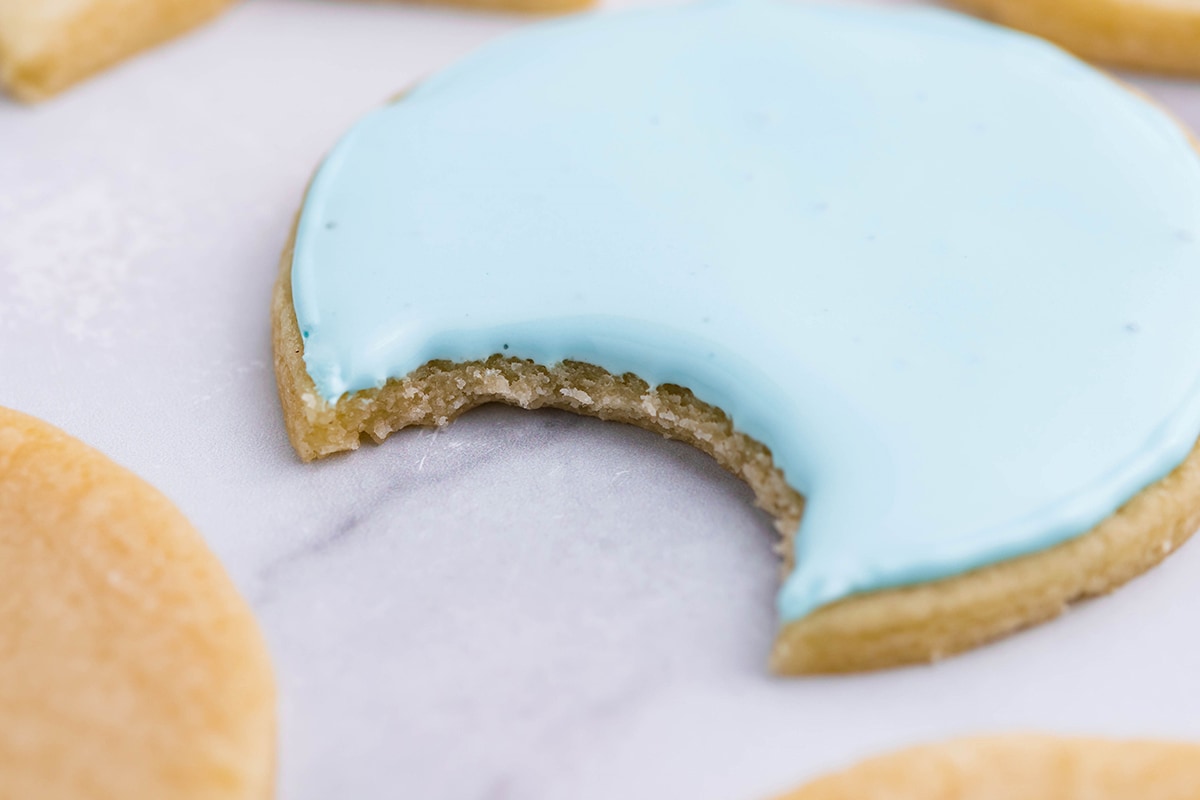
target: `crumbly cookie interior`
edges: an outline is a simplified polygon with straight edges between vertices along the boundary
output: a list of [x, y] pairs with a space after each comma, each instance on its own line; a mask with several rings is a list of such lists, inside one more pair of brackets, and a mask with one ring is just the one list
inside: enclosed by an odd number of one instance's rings
[[[1092, 531], [1044, 551], [998, 563], [947, 579], [852, 596], [782, 625], [769, 662], [775, 672], [789, 675], [862, 671], [933, 661], [980, 645], [1061, 614], [1072, 602], [1108, 592], [1146, 570], [1182, 544], [1200, 524], [1200, 450], [1198, 446], [1170, 475], [1142, 491]], [[569, 361], [554, 365], [542, 365], [498, 355], [470, 363], [432, 362], [379, 388], [352, 393], [330, 405], [319, 395], [302, 359], [304, 350], [292, 300], [291, 269], [295, 230], [282, 256], [273, 301], [275, 371], [287, 429], [296, 453], [306, 461], [358, 447], [364, 436], [379, 442], [392, 432], [413, 425], [438, 426], [479, 405], [494, 401], [527, 408], [558, 408], [642, 427], [696, 446], [752, 487], [758, 505], [774, 517], [785, 573], [793, 564], [793, 544], [803, 510], [803, 499], [773, 464], [768, 446], [736, 430], [724, 412], [695, 398], [686, 388], [668, 385], [653, 387], [634, 375], [613, 375], [593, 365]]]

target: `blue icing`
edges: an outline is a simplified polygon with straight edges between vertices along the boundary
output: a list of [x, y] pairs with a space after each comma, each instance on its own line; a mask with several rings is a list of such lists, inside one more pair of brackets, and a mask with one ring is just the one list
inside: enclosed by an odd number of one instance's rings
[[770, 448], [788, 480], [809, 498], [796, 547], [797, 565], [778, 596], [785, 621], [853, 593], [937, 579], [1052, 546], [1087, 530], [1185, 458], [1200, 431], [1200, 245], [1200, 164], [1184, 135], [1163, 113], [1046, 43], [943, 12], [851, 9], [745, 0], [585, 17], [541, 25], [492, 45], [363, 120], [334, 150], [316, 177], [302, 214], [293, 266], [294, 300], [309, 372], [326, 401], [406, 374], [430, 359], [471, 360], [501, 352], [547, 364], [569, 358], [688, 387]]

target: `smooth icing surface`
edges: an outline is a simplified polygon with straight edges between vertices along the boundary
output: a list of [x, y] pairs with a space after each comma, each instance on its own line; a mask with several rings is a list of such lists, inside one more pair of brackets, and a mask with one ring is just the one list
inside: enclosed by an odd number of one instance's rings
[[501, 353], [549, 364], [571, 358], [658, 383], [678, 383], [728, 412], [737, 427], [768, 445], [789, 481], [809, 499], [796, 546], [797, 566], [780, 591], [779, 610], [786, 621], [853, 593], [945, 577], [1046, 548], [1086, 531], [1185, 459], [1200, 430], [1200, 159], [1167, 115], [1046, 43], [945, 12], [832, 8], [771, 0], [727, 0], [692, 6], [589, 16], [541, 25], [494, 44], [363, 120], [334, 150], [314, 181], [302, 215], [293, 267], [294, 299], [309, 372], [326, 400], [404, 375], [431, 359], [470, 360]]

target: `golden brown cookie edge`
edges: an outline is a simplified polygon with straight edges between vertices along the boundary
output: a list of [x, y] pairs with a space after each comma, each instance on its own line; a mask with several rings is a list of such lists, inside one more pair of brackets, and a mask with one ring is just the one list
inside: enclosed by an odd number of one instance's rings
[[1168, 4], [1135, 0], [947, 0], [950, 4], [994, 22], [1044, 38], [1087, 60], [1138, 70], [1184, 76], [1200, 76], [1200, 5]]
[[[46, 100], [115, 65], [177, 37], [217, 17], [238, 0], [94, 0], [87, 8], [67, 19], [55, 22], [22, 22], [30, 19], [31, 14], [13, 14], [9, 29], [0, 30], [0, 82], [15, 99], [29, 103]], [[448, 5], [484, 11], [532, 14], [559, 14], [586, 9], [594, 0], [424, 0], [429, 5]]]
[[26, 23], [29, 30], [7, 29], [0, 38], [0, 81], [14, 98], [28, 103], [45, 100], [82, 81], [141, 52], [174, 38], [216, 17], [236, 0], [96, 0], [81, 12], [65, 20]]
[[94, 449], [38, 418], [0, 407], [0, 583], [21, 613], [4, 617], [0, 642], [20, 642], [0, 663], [0, 747], [0, 796], [53, 800], [91, 796], [156, 796], [200, 800], [268, 800], [273, 794], [275, 770], [275, 689], [269, 655], [253, 615], [203, 539], [170, 501], [142, 479]]
[[850, 768], [821, 777], [774, 800], [910, 800], [964, 800], [968, 798], [988, 798], [992, 800], [1193, 800], [1200, 785], [1200, 745], [1165, 741], [1068, 738], [1031, 734], [1017, 734], [963, 739], [914, 747], [868, 759]]
[[[770, 656], [770, 668], [779, 675], [850, 673], [934, 662], [1057, 617], [1072, 603], [1109, 592], [1152, 567], [1184, 543], [1200, 525], [1200, 439], [1185, 460], [1165, 478], [1149, 486], [1090, 531], [1051, 548], [942, 580], [851, 596], [781, 625]], [[291, 267], [300, 215], [298, 211], [280, 262], [271, 305], [276, 379], [289, 437], [298, 455], [306, 461], [358, 447], [364, 433], [377, 442], [404, 426], [441, 426], [470, 409], [492, 401], [527, 408], [556, 408], [638, 426], [687, 443], [714, 457], [723, 468], [745, 481], [755, 493], [756, 504], [774, 518], [785, 575], [793, 565], [793, 543], [803, 508], [803, 497], [787, 484], [765, 445], [735, 430], [723, 411], [698, 400], [683, 386], [650, 387], [635, 375], [613, 376], [597, 366], [570, 361], [552, 368], [496, 355], [485, 361], [466, 364], [430, 362], [402, 380], [391, 379], [382, 388], [351, 393], [331, 406], [320, 397], [303, 362], [303, 345], [292, 300]], [[404, 408], [412, 394], [426, 392], [432, 384], [442, 392], [454, 385], [459, 400], [414, 412]], [[576, 392], [588, 396], [598, 380], [603, 388], [616, 390], [616, 404], [583, 403]], [[1155, 103], [1136, 88], [1116, 81], [1145, 102]], [[1182, 132], [1197, 146], [1187, 127], [1176, 120]], [[1120, 558], [1105, 557], [1116, 550]]]
[[[1092, 531], [1049, 549], [939, 581], [853, 596], [781, 626], [771, 657], [771, 669], [782, 675], [852, 672], [935, 661], [1057, 616], [1072, 602], [1108, 592], [1156, 564], [1185, 541], [1200, 523], [1200, 449], [1195, 449], [1169, 476], [1145, 489]], [[291, 260], [295, 229], [282, 258], [273, 300], [275, 368], [287, 430], [297, 454], [306, 461], [357, 447], [364, 433], [377, 441], [406, 426], [439, 426], [476, 406], [495, 401], [526, 408], [556, 408], [636, 425], [696, 446], [753, 488], [758, 505], [775, 518], [786, 565], [790, 566], [792, 541], [804, 502], [773, 465], [768, 447], [734, 430], [726, 415], [677, 386], [652, 389], [634, 376], [614, 376], [593, 365], [568, 363], [552, 369], [500, 356], [469, 364], [429, 363], [403, 380], [391, 380], [381, 389], [352, 393], [331, 407], [318, 394], [303, 362], [303, 346], [291, 298]], [[408, 408], [414, 396], [448, 394], [454, 401], [429, 403], [414, 411]]]

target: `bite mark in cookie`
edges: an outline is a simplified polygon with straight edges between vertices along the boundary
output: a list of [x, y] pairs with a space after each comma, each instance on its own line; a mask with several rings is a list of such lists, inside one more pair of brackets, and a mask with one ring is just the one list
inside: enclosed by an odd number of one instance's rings
[[1108, 590], [1153, 564], [1192, 532], [1200, 506], [1193, 446], [1200, 431], [1200, 326], [1191, 299], [1200, 295], [1200, 161], [1183, 131], [1164, 113], [1058, 49], [1037, 40], [942, 11], [845, 9], [754, 0], [597, 16], [541, 26], [491, 46], [365, 119], [336, 147], [314, 179], [282, 267], [274, 305], [277, 374], [291, 441], [307, 460], [410, 425], [440, 425], [482, 401], [558, 407], [646, 426], [697, 445], [747, 481], [778, 522], [789, 554], [774, 667], [785, 673], [873, 668], [941, 657], [1055, 615], [1071, 601]]

